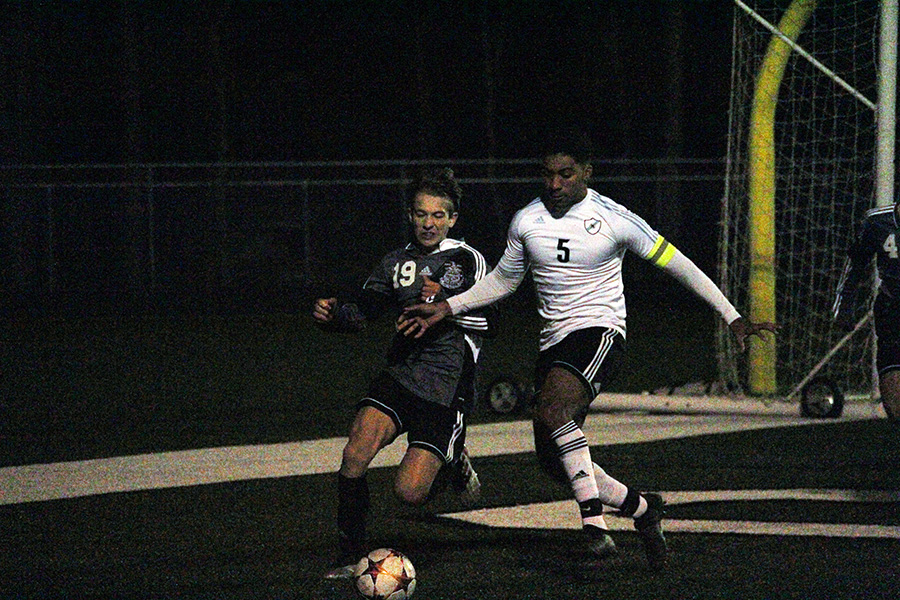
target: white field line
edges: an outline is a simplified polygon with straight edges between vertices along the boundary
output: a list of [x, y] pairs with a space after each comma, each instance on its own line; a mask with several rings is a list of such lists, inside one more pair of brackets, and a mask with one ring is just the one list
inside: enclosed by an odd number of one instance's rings
[[[101, 494], [220, 483], [234, 481], [330, 473], [339, 465], [345, 437], [266, 445], [232, 446], [0, 468], [0, 505], [79, 497]], [[620, 444], [818, 422], [786, 414], [650, 414], [626, 412], [628, 406], [640, 411], [647, 410], [642, 402], [653, 406], [657, 397], [611, 395], [598, 398], [593, 407], [602, 410], [606, 404], [616, 413], [590, 413], [584, 428], [592, 445]], [[525, 420], [502, 423], [470, 426], [467, 436], [467, 444], [473, 457], [498, 455], [533, 451], [531, 424]], [[406, 447], [402, 441], [383, 450], [373, 462], [372, 467], [392, 466], [398, 464]], [[673, 402], [674, 397], [666, 396], [664, 402]], [[864, 415], [850, 418], [871, 418]], [[736, 402], [728, 399], [726, 406]]]
[[[665, 519], [663, 523], [667, 532], [843, 537], [891, 538], [900, 539], [900, 526], [891, 526], [860, 524], [839, 524], [710, 520]], [[449, 513], [442, 516], [470, 523], [496, 527], [548, 529], [581, 529], [581, 521], [574, 501], [562, 501], [474, 510], [457, 513]], [[661, 492], [669, 505], [699, 502], [769, 500], [781, 499], [844, 502], [900, 502], [900, 492], [894, 491], [825, 490], [819, 489], [785, 489], [781, 490], [734, 490]], [[621, 518], [612, 513], [606, 522], [611, 530], [633, 531], [632, 519]]]

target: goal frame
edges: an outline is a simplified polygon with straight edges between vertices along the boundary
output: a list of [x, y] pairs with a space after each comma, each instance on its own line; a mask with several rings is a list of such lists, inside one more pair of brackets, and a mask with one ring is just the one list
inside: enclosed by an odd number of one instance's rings
[[[753, 94], [748, 146], [749, 242], [750, 269], [747, 294], [750, 320], [778, 322], [776, 310], [775, 239], [776, 234], [775, 211], [776, 176], [775, 169], [775, 114], [779, 89], [788, 60], [793, 52], [799, 54], [840, 85], [852, 93], [851, 88], [797, 45], [796, 41], [817, 5], [816, 0], [794, 0], [776, 26], [768, 22], [740, 0], [735, 0], [736, 5], [771, 32], [772, 36], [758, 74]], [[858, 96], [861, 101], [875, 111], [876, 131], [875, 163], [872, 168], [875, 174], [875, 206], [886, 206], [894, 203], [896, 118], [896, 76], [898, 0], [881, 0], [879, 20], [877, 103]], [[779, 389], [776, 371], [777, 349], [777, 341], [753, 339], [749, 342], [747, 373], [747, 393], [756, 396], [775, 396]], [[793, 397], [837, 349], [833, 347], [789, 395]], [[843, 345], [850, 336], [845, 336], [838, 344]], [[856, 331], [861, 329], [866, 319], [858, 324]]]

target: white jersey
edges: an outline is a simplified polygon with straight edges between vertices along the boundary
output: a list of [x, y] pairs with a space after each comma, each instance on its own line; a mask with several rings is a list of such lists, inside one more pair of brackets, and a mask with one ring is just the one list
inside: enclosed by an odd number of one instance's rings
[[557, 343], [571, 332], [590, 327], [606, 327], [626, 335], [626, 311], [622, 273], [622, 261], [628, 250], [662, 268], [718, 311], [729, 324], [741, 315], [705, 274], [641, 218], [613, 200], [589, 188], [586, 197], [557, 219], [552, 216], [538, 197], [515, 214], [509, 228], [505, 253], [493, 271], [467, 291], [448, 299], [451, 312], [457, 314], [478, 308], [507, 296], [515, 290], [530, 268], [538, 298], [538, 311], [543, 320], [539, 349], [544, 350]]
[[641, 218], [616, 202], [589, 189], [585, 199], [571, 208], [559, 219], [554, 219], [538, 197], [516, 213], [509, 228], [507, 249], [498, 266], [512, 276], [523, 275], [531, 268], [538, 300], [538, 311], [544, 322], [541, 334], [541, 349], [549, 347], [573, 331], [589, 327], [607, 327], [626, 334], [626, 310], [622, 272], [622, 262], [627, 249], [648, 260], [664, 243], [660, 235]]

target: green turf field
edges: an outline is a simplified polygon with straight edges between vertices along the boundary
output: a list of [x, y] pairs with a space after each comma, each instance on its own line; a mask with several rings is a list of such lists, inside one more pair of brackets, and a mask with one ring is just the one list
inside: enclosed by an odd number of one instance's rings
[[[332, 528], [334, 477], [326, 474], [113, 494], [0, 507], [0, 541], [5, 549], [0, 564], [4, 598], [354, 598], [348, 583], [321, 580], [334, 541]], [[485, 527], [398, 507], [389, 494], [392, 467], [372, 470], [369, 481], [373, 491], [372, 546], [393, 545], [410, 554], [419, 572], [418, 598], [434, 600], [500, 598], [555, 599], [608, 598], [895, 598], [899, 583], [897, 539], [735, 534], [670, 533], [671, 560], [664, 574], [648, 570], [636, 535], [628, 530], [615, 533], [621, 557], [598, 566], [581, 549], [577, 529], [506, 527]], [[895, 502], [789, 500], [701, 502], [671, 506], [668, 517], [674, 520], [729, 520], [777, 523], [849, 523], [900, 526], [898, 434], [883, 421], [836, 421], [771, 429], [593, 448], [596, 460], [618, 476], [638, 486], [670, 490], [794, 489], [893, 490]], [[497, 507], [566, 500], [568, 493], [544, 479], [529, 453], [475, 458], [484, 483], [484, 506]], [[444, 514], [465, 509], [449, 494], [437, 498], [430, 508]]]
[[[375, 369], [388, 328], [374, 329], [369, 337], [328, 336], [310, 326], [302, 316], [274, 315], [260, 317], [4, 321], [2, 328], [1, 467], [244, 444], [269, 444], [344, 435], [354, 398]], [[334, 475], [320, 474], [126, 492], [0, 506], [0, 598], [82, 598], [353, 599], [348, 584], [327, 582], [319, 578], [333, 551]], [[465, 599], [896, 598], [900, 583], [900, 538], [888, 537], [670, 532], [671, 562], [664, 574], [648, 570], [635, 534], [629, 530], [614, 533], [622, 556], [597, 566], [580, 550], [578, 530], [511, 523], [493, 528], [450, 517], [465, 508], [451, 494], [438, 497], [426, 512], [400, 508], [390, 496], [391, 466], [370, 472], [373, 493], [372, 544], [397, 546], [411, 556], [420, 574], [416, 599]], [[730, 490], [845, 490], [851, 499], [718, 499], [675, 504], [668, 510], [671, 522], [761, 522], [775, 525], [858, 524], [896, 529], [900, 524], [900, 435], [884, 421], [799, 421], [793, 426], [593, 447], [596, 462], [637, 488], [715, 493]], [[712, 322], [676, 309], [655, 320], [633, 319], [628, 372], [619, 383], [621, 391], [636, 391], [708, 374], [712, 360], [707, 339]], [[529, 452], [487, 456], [476, 451], [474, 460], [484, 483], [483, 506], [497, 508], [568, 500], [569, 491], [546, 481]], [[529, 376], [534, 325], [511, 311], [507, 332], [486, 356], [487, 373]], [[853, 496], [853, 490], [892, 492], [893, 502]], [[473, 420], [477, 424], [523, 416], [495, 417], [481, 407]], [[668, 324], [674, 322], [691, 333], [672, 334]], [[336, 467], [336, 456], [321, 456], [321, 463]]]

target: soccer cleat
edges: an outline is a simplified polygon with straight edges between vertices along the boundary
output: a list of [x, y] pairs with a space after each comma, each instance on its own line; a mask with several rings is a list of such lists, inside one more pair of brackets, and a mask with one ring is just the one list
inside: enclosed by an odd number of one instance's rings
[[453, 487], [462, 494], [465, 500], [470, 503], [474, 503], [479, 499], [481, 486], [477, 472], [474, 469], [468, 454], [467, 448], [463, 445], [463, 449], [453, 468]]
[[354, 569], [358, 562], [367, 553], [364, 549], [364, 542], [351, 540], [343, 531], [339, 531], [339, 551], [337, 557], [329, 567], [324, 576], [325, 579], [348, 579], [353, 577]]
[[333, 566], [325, 573], [324, 578], [330, 580], [345, 579], [349, 579], [353, 577], [355, 567], [357, 563], [353, 562], [349, 564], [341, 564], [345, 561], [337, 561], [334, 566]]
[[596, 557], [602, 559], [610, 558], [617, 555], [618, 551], [612, 537], [609, 535], [608, 530], [602, 529], [593, 525], [584, 525], [583, 530], [589, 537], [589, 542], [588, 547], [591, 553]]
[[648, 561], [653, 568], [661, 568], [665, 565], [667, 556], [667, 545], [661, 525], [664, 512], [665, 500], [658, 494], [649, 493], [643, 495], [649, 506], [643, 515], [634, 519], [634, 525], [640, 536]]

